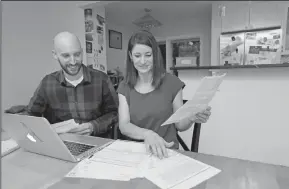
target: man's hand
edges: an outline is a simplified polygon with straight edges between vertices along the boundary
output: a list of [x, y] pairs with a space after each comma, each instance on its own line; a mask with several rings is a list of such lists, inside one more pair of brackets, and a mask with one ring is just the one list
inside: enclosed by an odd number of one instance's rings
[[86, 122], [88, 123], [79, 124], [79, 126], [68, 131], [68, 133], [70, 133], [82, 135], [90, 135], [93, 131], [93, 126], [90, 122]]

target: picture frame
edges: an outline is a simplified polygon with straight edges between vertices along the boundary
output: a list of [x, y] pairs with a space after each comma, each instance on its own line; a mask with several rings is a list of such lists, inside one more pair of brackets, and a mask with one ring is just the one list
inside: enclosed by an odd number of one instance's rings
[[122, 49], [122, 33], [120, 32], [118, 32], [114, 30], [109, 30], [109, 48]]

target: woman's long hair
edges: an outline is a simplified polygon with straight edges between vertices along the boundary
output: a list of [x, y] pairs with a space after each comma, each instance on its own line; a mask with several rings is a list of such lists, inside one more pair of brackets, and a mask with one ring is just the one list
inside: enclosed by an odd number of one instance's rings
[[152, 84], [155, 88], [159, 87], [165, 74], [165, 71], [163, 63], [163, 58], [155, 38], [150, 32], [143, 30], [142, 30], [135, 32], [130, 38], [128, 44], [126, 62], [126, 72], [125, 83], [129, 85], [130, 88], [134, 88], [137, 82], [138, 76], [138, 72], [134, 66], [134, 65], [131, 59], [130, 55], [132, 52], [132, 50], [136, 44], [140, 44], [148, 46], [152, 48], [153, 60], [153, 64], [152, 73], [153, 77]]

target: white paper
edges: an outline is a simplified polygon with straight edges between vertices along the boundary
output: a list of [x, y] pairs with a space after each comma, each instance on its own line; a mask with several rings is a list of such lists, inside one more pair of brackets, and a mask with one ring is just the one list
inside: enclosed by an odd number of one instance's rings
[[145, 159], [149, 157], [146, 151], [145, 147], [143, 143], [129, 142], [117, 140], [110, 145], [100, 151], [96, 152], [93, 156], [88, 159], [84, 160], [77, 165], [71, 172], [67, 174], [67, 178], [68, 177], [92, 178], [97, 179], [118, 180], [127, 181], [138, 176], [138, 169], [141, 164]]
[[55, 131], [58, 133], [66, 133], [71, 130], [78, 127], [79, 125], [80, 124], [76, 123], [74, 119], [70, 119], [70, 120], [65, 121], [53, 124], [50, 125], [55, 129]]
[[208, 106], [208, 105], [214, 96], [223, 80], [223, 79], [226, 74], [222, 74], [224, 75], [216, 76], [208, 76], [203, 78], [195, 94], [192, 99], [188, 101], [181, 107], [170, 117], [160, 126], [164, 126], [173, 123], [177, 123], [189, 117], [197, 114], [197, 113], [205, 111], [205, 110]]
[[[65, 176], [68, 177], [89, 178], [98, 179], [128, 181], [133, 178], [144, 177], [151, 181], [158, 186], [165, 189], [168, 188], [181, 189], [180, 186], [194, 186], [213, 176], [218, 173], [214, 168], [210, 166], [174, 151], [169, 149], [168, 150], [169, 158], [159, 159], [146, 153], [145, 144], [133, 142], [117, 140], [102, 150], [95, 153], [92, 157], [85, 159], [79, 163]], [[216, 172], [208, 174], [203, 174], [207, 170], [212, 169]], [[193, 178], [198, 175], [197, 179]]]
[[[102, 150], [97, 152], [91, 157], [79, 163], [72, 171], [67, 174], [67, 177], [92, 178], [97, 179], [118, 180], [127, 181], [134, 178], [140, 177], [144, 177], [146, 169], [154, 167], [157, 162], [162, 161], [157, 158], [149, 155], [146, 151], [144, 143], [117, 140]], [[168, 149], [169, 155], [170, 156], [178, 153]]]
[[222, 171], [218, 169], [210, 166], [209, 168], [201, 172], [178, 184], [170, 188], [171, 189], [184, 189], [193, 188], [198, 185], [207, 180], [213, 177]]
[[102, 162], [95, 161], [91, 159], [84, 159], [84, 160], [77, 164], [66, 176], [67, 177], [88, 178], [94, 179], [115, 180], [124, 181], [128, 181], [131, 179], [131, 175], [135, 174], [135, 169], [130, 167], [126, 167]]
[[205, 170], [209, 168], [210, 166], [195, 160], [191, 158], [181, 154], [177, 154], [177, 155], [171, 157], [167, 159], [165, 159], [157, 164], [156, 167], [147, 170], [145, 177], [161, 188], [165, 188], [164, 189], [173, 187], [181, 183]]
[[12, 139], [8, 139], [10, 140], [1, 141], [1, 156], [7, 155], [9, 153], [19, 148], [18, 144]]

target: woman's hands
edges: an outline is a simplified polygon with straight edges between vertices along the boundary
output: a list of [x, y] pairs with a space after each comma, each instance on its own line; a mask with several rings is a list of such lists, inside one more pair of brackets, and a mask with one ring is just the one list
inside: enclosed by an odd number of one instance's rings
[[211, 114], [211, 108], [209, 105], [204, 112], [202, 112], [198, 113], [189, 119], [192, 121], [198, 123], [206, 123], [209, 118]]
[[170, 142], [170, 143], [167, 142], [161, 137], [156, 133], [154, 131], [148, 130], [149, 131], [145, 131], [144, 136], [144, 140], [146, 147], [147, 152], [152, 154], [156, 156], [161, 159], [165, 157], [168, 157], [168, 153], [166, 148], [169, 148], [173, 146], [174, 144], [174, 142]]

